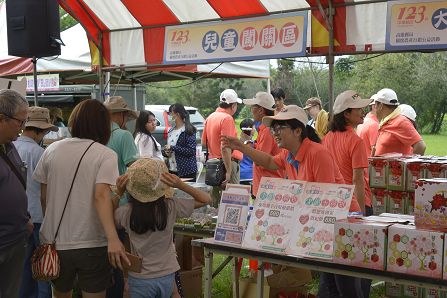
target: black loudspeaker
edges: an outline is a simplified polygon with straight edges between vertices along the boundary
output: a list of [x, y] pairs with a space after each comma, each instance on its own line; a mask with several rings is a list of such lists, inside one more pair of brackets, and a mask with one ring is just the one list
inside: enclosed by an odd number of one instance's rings
[[59, 6], [57, 0], [6, 0], [7, 25], [8, 47], [8, 54], [13, 56], [26, 57], [44, 57], [60, 55], [61, 51], [60, 47], [62, 43], [60, 36]]

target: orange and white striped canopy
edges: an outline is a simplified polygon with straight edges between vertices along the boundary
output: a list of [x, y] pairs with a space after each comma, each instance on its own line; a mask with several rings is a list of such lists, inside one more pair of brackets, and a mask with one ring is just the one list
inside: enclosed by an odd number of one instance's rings
[[[329, 30], [316, 0], [161, 0], [58, 0], [61, 6], [83, 25], [94, 48], [102, 48], [103, 57], [106, 65], [124, 66], [139, 65], [161, 65], [163, 61], [163, 51], [166, 26], [211, 21], [265, 16], [301, 10], [308, 10], [307, 39], [307, 53], [311, 55], [324, 55], [328, 53], [329, 37]], [[334, 36], [335, 54], [349, 54], [362, 52], [381, 51], [385, 49], [385, 34], [387, 7], [386, 1], [375, 2], [363, 0], [332, 0], [335, 11], [333, 28]], [[323, 8], [328, 8], [327, 0], [320, 0]], [[98, 60], [93, 59], [93, 63], [97, 64]]]

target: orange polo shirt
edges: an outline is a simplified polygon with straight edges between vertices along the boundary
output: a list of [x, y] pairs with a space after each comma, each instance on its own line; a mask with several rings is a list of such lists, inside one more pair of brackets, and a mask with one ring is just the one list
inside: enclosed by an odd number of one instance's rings
[[[288, 179], [314, 182], [331, 183], [344, 184], [344, 180], [336, 164], [331, 155], [328, 151], [322, 144], [316, 143], [306, 138], [303, 141], [297, 153], [293, 158], [287, 150], [282, 150], [278, 155], [274, 156], [274, 161], [278, 167], [285, 169], [288, 177]], [[353, 200], [350, 207], [350, 212], [361, 211], [360, 207], [357, 201]], [[296, 169], [296, 165], [293, 164], [298, 162], [298, 169]]]
[[[352, 127], [347, 126], [345, 132], [334, 132], [330, 131], [325, 137], [322, 143], [332, 155], [343, 177], [346, 184], [353, 184], [353, 169], [363, 169], [368, 168], [368, 159], [363, 140], [358, 136]], [[365, 195], [365, 205], [371, 206], [371, 193], [368, 182], [367, 171], [364, 171]], [[354, 195], [353, 200], [357, 201]]]
[[[217, 108], [216, 111], [209, 115], [205, 122], [204, 128], [202, 136], [202, 144], [208, 147], [209, 158], [222, 158], [221, 145], [221, 136], [230, 136], [237, 137], [237, 131], [235, 126], [235, 122], [231, 114], [226, 110], [222, 108]], [[232, 153], [232, 157], [240, 161], [243, 157], [241, 152], [234, 150]]]
[[370, 112], [365, 116], [364, 123], [357, 126], [357, 130], [356, 131], [358, 136], [362, 139], [363, 139], [367, 154], [368, 158], [369, 157], [371, 156], [372, 148], [376, 143], [378, 135], [379, 126], [379, 122], [376, 115], [375, 115]]
[[[278, 154], [284, 149], [280, 149], [274, 140], [273, 136], [270, 133], [269, 128], [262, 124], [258, 127], [258, 136], [255, 145], [255, 149], [256, 149], [273, 156]], [[256, 196], [258, 191], [259, 183], [262, 177], [270, 177], [285, 178], [285, 170], [275, 170], [277, 171], [268, 170], [253, 163], [253, 182], [252, 193]]]
[[379, 128], [379, 133], [378, 138], [376, 144], [375, 156], [382, 155], [388, 153], [400, 153], [404, 155], [408, 155], [412, 154], [413, 150], [412, 146], [422, 140], [422, 138], [416, 130], [410, 120], [408, 120], [405, 116], [397, 115], [396, 117], [389, 120], [385, 123]]

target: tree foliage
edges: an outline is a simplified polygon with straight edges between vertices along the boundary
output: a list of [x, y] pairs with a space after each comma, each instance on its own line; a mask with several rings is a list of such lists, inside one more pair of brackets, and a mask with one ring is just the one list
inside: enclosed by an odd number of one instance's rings
[[390, 88], [396, 91], [400, 103], [405, 103], [414, 107], [418, 115], [417, 120], [418, 125], [423, 132], [434, 133], [439, 133], [442, 127], [444, 116], [446, 112], [447, 98], [446, 88], [447, 76], [447, 56], [446, 52], [441, 52], [437, 53], [409, 53], [387, 54], [377, 58], [360, 62], [354, 65], [353, 74], [349, 84], [350, 88], [356, 90], [363, 96], [370, 96], [383, 88]]
[[60, 25], [60, 30], [61, 32], [77, 24], [79, 22], [76, 20], [70, 15], [61, 7], [59, 7]]

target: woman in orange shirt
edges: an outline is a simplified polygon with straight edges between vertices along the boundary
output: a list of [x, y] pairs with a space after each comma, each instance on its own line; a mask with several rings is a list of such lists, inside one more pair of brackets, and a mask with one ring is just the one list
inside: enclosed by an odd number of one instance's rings
[[[328, 150], [322, 145], [318, 143], [319, 139], [314, 130], [307, 124], [308, 120], [306, 113], [302, 108], [294, 105], [289, 105], [274, 116], [263, 118], [263, 124], [270, 128], [275, 140], [279, 147], [284, 149], [279, 154], [272, 156], [244, 145], [236, 138], [225, 136], [222, 137], [222, 145], [229, 148], [240, 151], [252, 158], [253, 162], [267, 169], [274, 170], [285, 169], [288, 179], [313, 182], [334, 183], [345, 183], [337, 166]], [[363, 298], [360, 279], [320, 272], [320, 284], [319, 297], [350, 297]], [[361, 211], [357, 201], [352, 202], [350, 211]]]
[[[348, 90], [338, 95], [335, 101], [333, 111], [333, 115], [329, 125], [330, 132], [325, 137], [322, 144], [328, 149], [339, 168], [346, 184], [351, 184], [355, 185], [354, 195], [352, 200], [357, 202], [361, 208], [361, 212], [367, 216], [372, 215], [371, 198], [371, 194], [368, 183], [365, 169], [368, 169], [368, 159], [365, 145], [363, 141], [355, 132], [357, 125], [362, 124], [365, 116], [363, 109], [370, 104], [371, 99], [363, 99], [354, 91]], [[363, 294], [363, 297], [369, 297], [371, 280], [356, 278], [324, 273], [321, 278], [319, 294], [323, 297], [338, 297], [336, 292], [340, 295], [344, 294], [340, 284], [345, 284], [350, 283], [352, 287], [357, 287], [357, 290]], [[327, 292], [327, 296], [322, 294]]]
[[304, 110], [296, 105], [289, 105], [274, 116], [267, 116], [263, 118], [262, 122], [265, 126], [269, 127], [274, 138], [279, 147], [287, 150], [282, 150], [274, 156], [244, 145], [239, 139], [227, 136], [222, 136], [222, 143], [223, 147], [228, 147], [234, 150], [238, 150], [247, 155], [258, 165], [269, 170], [284, 170], [288, 179], [313, 182], [334, 183], [344, 183], [340, 173], [329, 153], [319, 142], [320, 141], [313, 128], [307, 125], [308, 119]]

